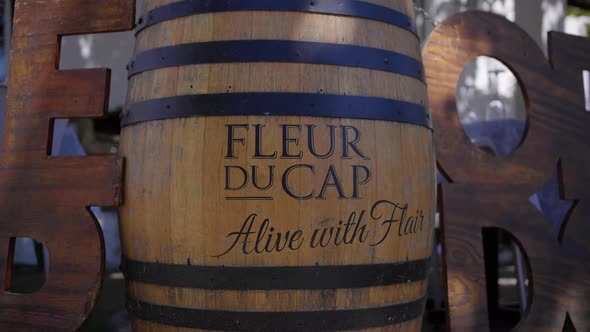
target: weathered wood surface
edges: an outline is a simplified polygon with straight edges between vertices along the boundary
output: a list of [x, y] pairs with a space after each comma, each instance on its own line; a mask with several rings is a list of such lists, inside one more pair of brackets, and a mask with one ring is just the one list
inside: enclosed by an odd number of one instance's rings
[[[443, 186], [442, 193], [450, 324], [453, 330], [487, 330], [487, 315], [481, 227], [501, 227], [513, 234], [526, 250], [532, 273], [533, 304], [522, 327], [529, 330], [561, 330], [567, 312], [579, 331], [588, 330], [589, 250], [575, 247], [576, 235], [583, 234], [590, 215], [588, 205], [584, 200], [589, 198], [589, 114], [585, 113], [581, 70], [587, 67], [590, 44], [587, 39], [551, 33], [550, 64], [528, 35], [504, 19], [484, 13], [465, 13], [446, 21], [435, 30], [424, 51], [432, 109], [435, 117], [437, 150], [440, 165], [453, 181]], [[114, 157], [52, 158], [47, 155], [51, 118], [100, 116], [104, 113], [108, 70], [60, 71], [56, 69], [59, 35], [130, 29], [133, 15], [133, 1], [59, 1], [49, 3], [39, 0], [16, 3], [8, 110], [0, 170], [0, 264], [5, 270], [10, 237], [32, 237], [45, 243], [49, 250], [51, 267], [45, 288], [32, 295], [1, 294], [0, 327], [4, 330], [74, 330], [80, 325], [91, 310], [101, 282], [102, 260], [100, 231], [85, 208], [90, 205], [114, 205], [118, 202], [120, 161]], [[463, 131], [455, 110], [455, 86], [464, 65], [477, 55], [494, 56], [507, 64], [518, 77], [526, 98], [528, 110], [528, 132], [523, 144], [510, 156], [500, 159], [489, 156], [471, 144]], [[528, 197], [540, 188], [559, 164], [564, 199], [579, 199], [569, 218], [561, 244], [542, 216], [528, 201]], [[0, 271], [1, 279], [10, 275]]]
[[[532, 275], [529, 281], [532, 297], [531, 305], [519, 329], [525, 331], [561, 331], [568, 313], [578, 331], [590, 331], [590, 253], [587, 242], [590, 214], [588, 203], [590, 188], [590, 113], [585, 112], [582, 70], [590, 68], [590, 40], [554, 32], [549, 34], [549, 62], [530, 36], [514, 24], [501, 17], [481, 12], [467, 12], [450, 18], [437, 27], [427, 42], [423, 54], [429, 89], [429, 99], [435, 125], [435, 145], [439, 167], [451, 178], [451, 183], [442, 185], [443, 250], [448, 291], [449, 325], [453, 331], [485, 331], [489, 329], [483, 256], [482, 227], [499, 227], [514, 235], [525, 251]], [[518, 79], [526, 101], [528, 118], [526, 136], [520, 146], [508, 157], [496, 158], [473, 145], [465, 133], [457, 115], [455, 96], [457, 83], [465, 65], [480, 54], [497, 58], [509, 67]], [[578, 200], [565, 225], [563, 241], [559, 242], [544, 217], [528, 200], [531, 195], [540, 190], [558, 165], [563, 199]]]
[[[121, 154], [126, 158], [125, 201], [121, 209], [121, 234], [124, 255], [137, 261], [203, 267], [296, 267], [364, 265], [422, 260], [431, 255], [434, 205], [434, 163], [431, 131], [423, 127], [397, 122], [303, 116], [209, 116], [146, 122], [131, 125], [122, 129]], [[199, 94], [261, 92], [364, 96], [396, 99], [426, 105], [426, 85], [417, 79], [383, 71], [323, 64], [283, 63], [236, 63], [184, 65], [146, 71], [131, 77], [128, 104], [165, 97]], [[231, 40], [290, 40], [373, 47], [402, 53], [420, 60], [419, 39], [410, 32], [396, 26], [361, 18], [298, 12], [245, 11], [195, 15], [167, 21], [149, 27], [138, 34], [136, 54], [159, 47], [188, 43]], [[426, 282], [422, 280], [377, 287], [318, 289], [260, 289], [242, 290], [171, 287], [130, 280], [128, 288], [131, 297], [154, 304], [198, 310], [248, 312], [264, 314], [268, 312], [286, 312], [285, 319], [291, 321], [289, 314], [304, 311], [328, 312], [366, 308], [378, 308], [419, 299], [425, 295]], [[399, 209], [393, 217], [391, 209], [381, 206], [370, 217], [372, 205], [380, 199], [409, 205], [408, 217], [421, 210], [425, 219], [419, 232], [398, 236], [398, 224], [382, 244], [371, 247], [386, 231], [377, 218], [403, 219]], [[326, 230], [330, 239], [347, 220], [364, 224], [370, 235], [367, 239], [342, 242], [335, 239], [321, 247], [310, 246], [314, 231]], [[240, 187], [239, 173], [234, 167], [229, 181], [224, 168], [229, 165], [250, 171], [252, 165], [257, 165], [259, 186], [269, 184], [269, 166], [274, 168], [274, 179], [267, 190], [257, 190], [250, 182], [244, 190], [228, 190], [225, 186]], [[275, 231], [269, 252], [257, 252], [251, 247], [260, 233], [263, 247], [269, 232], [257, 232], [243, 246], [244, 236], [237, 240], [239, 230], [256, 232], [267, 217]], [[355, 152], [344, 158], [342, 126], [359, 129], [358, 147], [366, 159]], [[149, 322], [156, 315], [134, 322], [136, 331], [179, 331], [176, 327]], [[287, 169], [297, 164], [315, 167], [294, 170], [288, 179], [291, 190], [298, 195], [316, 194], [308, 199], [297, 199], [287, 194], [280, 181]], [[422, 318], [414, 317], [410, 321], [368, 330], [391, 331], [418, 331]], [[371, 179], [361, 186], [358, 197], [353, 198], [353, 180], [365, 177], [353, 174], [353, 165], [361, 165], [371, 172]], [[295, 242], [296, 249], [273, 250], [277, 232], [282, 234], [279, 247], [284, 248], [285, 236], [301, 231], [302, 238]], [[413, 17], [411, 1], [372, 1], [395, 8]], [[331, 184], [322, 196], [322, 183], [333, 182], [327, 175], [330, 166], [342, 183], [343, 195]], [[235, 124], [235, 157], [228, 157], [228, 127]], [[261, 196], [269, 196], [264, 200], [231, 200], [226, 196]], [[164, 5], [171, 0], [150, 0], [148, 10]], [[335, 152], [323, 158], [314, 157], [307, 146], [312, 145], [317, 153]], [[257, 217], [253, 227], [242, 226], [251, 213]], [[255, 155], [258, 141], [263, 154], [276, 156], [263, 158]], [[347, 273], [336, 279], [353, 279], [360, 276]], [[261, 125], [262, 138], [256, 135], [255, 125]], [[308, 135], [308, 125], [315, 126], [314, 136]], [[289, 330], [306, 330], [293, 323]], [[283, 146], [285, 135], [294, 138]], [[289, 133], [282, 132], [281, 124], [288, 126]]]
[[7, 107], [0, 167], [0, 280], [10, 276], [10, 265], [7, 261], [10, 237], [31, 237], [43, 243], [48, 248], [50, 265], [46, 283], [38, 292], [28, 295], [8, 293], [10, 283], [5, 283], [4, 292], [0, 293], [0, 327], [1, 331], [58, 330], [70, 331], [77, 329], [91, 312], [101, 285], [104, 257], [102, 234], [98, 225], [88, 210], [89, 206], [114, 206], [118, 204], [120, 195], [121, 160], [116, 157], [49, 157], [52, 119], [102, 116], [106, 112], [110, 79], [108, 69], [58, 71], [60, 37], [64, 35], [125, 30], [132, 29], [134, 16], [134, 0], [109, 0], [97, 1], [63, 0], [56, 1], [30, 0], [16, 2], [15, 6]]

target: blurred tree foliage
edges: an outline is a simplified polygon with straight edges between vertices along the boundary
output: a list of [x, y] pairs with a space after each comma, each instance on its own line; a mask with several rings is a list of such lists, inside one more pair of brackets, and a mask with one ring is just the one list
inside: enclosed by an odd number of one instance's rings
[[[566, 15], [569, 16], [574, 16], [578, 17], [585, 16], [589, 16], [590, 18], [590, 0], [569, 0], [568, 3], [569, 4]], [[586, 25], [587, 35], [590, 36], [590, 25]]]

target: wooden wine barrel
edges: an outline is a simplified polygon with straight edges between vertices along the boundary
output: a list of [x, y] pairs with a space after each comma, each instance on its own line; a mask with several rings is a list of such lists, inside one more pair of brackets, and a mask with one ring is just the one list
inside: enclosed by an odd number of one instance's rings
[[122, 115], [121, 155], [126, 159], [124, 204], [121, 209], [122, 267], [128, 282], [127, 308], [135, 319], [134, 331], [318, 331], [341, 330], [386, 331], [420, 331], [424, 306], [435, 209], [435, 165], [425, 83], [411, 0], [306, 0], [238, 0], [186, 1], [148, 0], [147, 11], [139, 22], [135, 56], [129, 64], [130, 87], [127, 105]]

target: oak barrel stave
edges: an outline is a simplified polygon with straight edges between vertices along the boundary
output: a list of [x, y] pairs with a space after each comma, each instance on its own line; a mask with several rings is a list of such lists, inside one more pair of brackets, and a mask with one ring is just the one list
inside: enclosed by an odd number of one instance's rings
[[[130, 86], [120, 152], [126, 158], [125, 201], [121, 211], [121, 234], [125, 262], [138, 263], [123, 265], [128, 281], [129, 309], [136, 318], [134, 331], [234, 330], [263, 331], [361, 330], [366, 331], [419, 331], [426, 287], [427, 267], [417, 272], [410, 267], [431, 257], [434, 210], [434, 163], [431, 131], [426, 117], [408, 124], [406, 117], [416, 118], [415, 112], [399, 107], [398, 121], [365, 119], [374, 109], [365, 110], [360, 102], [400, 101], [400, 105], [415, 105], [427, 110], [426, 87], [421, 77], [387, 70], [389, 64], [337, 63], [300, 63], [270, 55], [258, 62], [254, 52], [247, 62], [225, 63], [166, 64], [135, 73], [130, 68]], [[233, 41], [285, 41], [315, 43], [390, 52], [421, 61], [417, 36], [407, 29], [375, 20], [348, 16], [275, 10], [204, 13], [165, 20], [143, 28], [137, 34], [136, 59], [147, 52], [177, 45]], [[270, 189], [260, 190], [251, 183], [242, 190], [227, 190], [227, 166], [234, 188], [241, 168], [251, 173], [257, 165], [259, 188], [269, 183], [269, 165], [276, 173]], [[390, 235], [377, 245], [387, 228], [377, 226], [392, 203], [398, 204], [396, 218], [419, 220], [404, 229], [392, 226]], [[260, 242], [253, 234], [248, 243], [231, 244], [241, 229], [255, 229], [261, 235], [264, 218], [270, 221]], [[313, 232], [317, 230], [316, 241], [324, 228], [340, 234], [340, 244], [312, 245]], [[370, 1], [399, 11], [413, 18], [412, 1]], [[340, 117], [311, 116], [332, 110], [323, 100], [337, 100], [350, 108]], [[282, 250], [263, 250], [271, 227], [282, 236]], [[247, 104], [251, 100], [279, 100], [285, 96], [302, 99], [306, 109], [291, 102], [271, 103], [265, 107]], [[191, 104], [187, 96], [208, 96], [217, 94], [221, 97], [203, 107], [203, 97]], [[173, 1], [148, 1], [148, 10], [158, 9]], [[234, 133], [233, 154], [229, 154], [229, 126]], [[356, 230], [351, 222], [364, 221], [365, 231]], [[376, 274], [374, 267], [383, 266], [392, 273]], [[186, 117], [158, 119], [171, 113]], [[276, 112], [280, 115], [261, 115], [257, 112]], [[300, 240], [293, 240], [295, 232], [301, 231]], [[292, 249], [285, 240], [289, 231]], [[410, 270], [396, 272], [396, 265]], [[151, 106], [156, 117], [147, 113]], [[394, 236], [395, 231], [408, 234]]]

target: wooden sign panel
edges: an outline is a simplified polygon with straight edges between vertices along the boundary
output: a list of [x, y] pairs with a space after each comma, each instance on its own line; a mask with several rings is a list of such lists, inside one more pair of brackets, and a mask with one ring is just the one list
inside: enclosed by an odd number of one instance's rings
[[[590, 40], [558, 33], [549, 33], [549, 62], [530, 36], [514, 24], [499, 16], [480, 12], [468, 12], [452, 17], [437, 27], [429, 39], [423, 51], [431, 107], [435, 124], [435, 143], [439, 167], [451, 178], [451, 183], [442, 185], [441, 195], [443, 223], [443, 256], [446, 266], [450, 328], [454, 331], [484, 331], [489, 329], [482, 235], [482, 228], [495, 227], [505, 230], [514, 236], [525, 251], [531, 273], [529, 284], [531, 304], [519, 328], [525, 331], [561, 331], [568, 314], [578, 331], [589, 331], [590, 303], [590, 250], [575, 245], [571, 230], [589, 222], [590, 176], [590, 113], [585, 111], [582, 70], [590, 68]], [[494, 57], [506, 64], [516, 76], [525, 97], [528, 115], [526, 137], [516, 151], [504, 158], [493, 157], [471, 143], [464, 131], [457, 115], [455, 98], [456, 86], [465, 65], [479, 55]], [[529, 197], [541, 189], [558, 167], [563, 198], [577, 200], [563, 231], [565, 240], [559, 241], [542, 214], [528, 201]]]
[[[104, 255], [102, 235], [98, 225], [88, 210], [89, 206], [115, 206], [119, 203], [120, 191], [121, 159], [114, 157], [49, 157], [52, 119], [60, 118], [99, 117], [106, 111], [110, 78], [108, 69], [59, 71], [57, 68], [61, 35], [124, 30], [133, 28], [134, 0], [107, 0], [95, 1], [63, 0], [55, 1], [31, 0], [16, 2], [15, 8], [9, 82], [8, 101], [0, 166], [0, 276], [5, 291], [0, 294], [0, 330], [5, 331], [21, 331], [76, 330], [91, 312], [101, 285], [104, 265]], [[36, 293], [26, 295], [9, 293], [11, 260], [10, 239], [16, 237], [31, 237], [43, 243], [48, 248], [50, 265], [45, 285]]]
[[[453, 182], [442, 187], [444, 248], [447, 271], [450, 325], [453, 330], [487, 330], [488, 320], [481, 229], [487, 227], [503, 228], [515, 236], [525, 250], [531, 270], [532, 304], [522, 325], [526, 331], [560, 331], [567, 315], [579, 331], [589, 330], [590, 302], [587, 295], [590, 288], [589, 251], [574, 245], [575, 236], [568, 229], [577, 227], [589, 219], [590, 116], [585, 112], [581, 71], [587, 67], [590, 42], [586, 39], [555, 33], [550, 34], [549, 63], [529, 36], [513, 24], [497, 16], [481, 13], [463, 13], [441, 24], [433, 33], [424, 50], [424, 59], [436, 127], [435, 135], [439, 165]], [[104, 112], [108, 86], [108, 70], [61, 71], [56, 68], [60, 35], [131, 29], [134, 1], [86, 1], [64, 0], [52, 2], [37, 0], [16, 2], [7, 116], [0, 165], [0, 254], [1, 278], [10, 277], [9, 244], [12, 237], [33, 237], [48, 246], [51, 265], [47, 283], [39, 292], [30, 295], [0, 294], [0, 327], [4, 330], [73, 330], [79, 327], [92, 309], [100, 285], [103, 265], [101, 234], [87, 210], [89, 205], [114, 206], [119, 202], [121, 161], [114, 157], [58, 158], [48, 157], [51, 118], [101, 116]], [[527, 135], [520, 147], [509, 157], [500, 159], [487, 155], [471, 144], [462, 129], [455, 110], [455, 87], [464, 65], [477, 55], [493, 56], [506, 63], [516, 75], [524, 92], [528, 109]], [[386, 184], [369, 181], [367, 170], [374, 173], [380, 163], [388, 163], [389, 152], [376, 153], [364, 139], [370, 131], [373, 143], [387, 138], [388, 130], [375, 131], [360, 120], [354, 123], [325, 120], [323, 137], [331, 138], [331, 128], [357, 132], [359, 141], [340, 138], [340, 151], [323, 166], [318, 187], [304, 187], [314, 181], [303, 181], [296, 187], [276, 183], [269, 196], [304, 193], [303, 188], [315, 193], [305, 210], [316, 211], [318, 196], [332, 194], [352, 199], [355, 193], [355, 180], [339, 187], [340, 179], [357, 179], [357, 194], [379, 198], [379, 191], [395, 191]], [[231, 131], [233, 140], [220, 134], [218, 143], [200, 146], [201, 150], [210, 149], [218, 158], [202, 167], [226, 171], [229, 176], [205, 179], [204, 184], [226, 180], [226, 186], [215, 190], [225, 204], [233, 201], [225, 191], [242, 187], [229, 180], [245, 171], [251, 178], [253, 170], [246, 167], [247, 159], [257, 155], [270, 155], [284, 148], [261, 139], [262, 135], [287, 137], [287, 155], [298, 144], [289, 140], [292, 130], [310, 130], [306, 122], [267, 122], [246, 117], [235, 123], [218, 123], [215, 128]], [[560, 242], [540, 213], [528, 202], [528, 197], [539, 190], [559, 164], [563, 198], [577, 200]], [[224, 258], [237, 263], [236, 251], [256, 252], [247, 241], [233, 243], [213, 242], [212, 250], [200, 259]], [[293, 89], [300, 93], [323, 86], [351, 91], [322, 81], [312, 67], [305, 76], [316, 83], [304, 88], [286, 79], [258, 89]], [[197, 140], [192, 129], [178, 131], [188, 122], [178, 120], [167, 128], [160, 128], [167, 136], [154, 135], [147, 138], [156, 143], [166, 136], [174, 142]], [[185, 155], [184, 150], [163, 148], [147, 156], [155, 163], [164, 153], [182, 170], [196, 153]], [[283, 168], [282, 177], [294, 165], [315, 165], [314, 153], [294, 163], [277, 157], [274, 165], [268, 158], [265, 165]], [[263, 201], [258, 204], [236, 200], [249, 211], [279, 211], [290, 208]], [[303, 248], [304, 241], [292, 238], [298, 230], [313, 237], [314, 229], [292, 228], [288, 250]], [[170, 250], [169, 262], [190, 267], [195, 257], [175, 256]], [[244, 236], [243, 232], [219, 225], [220, 235]], [[185, 177], [170, 177], [171, 184], [188, 191]], [[205, 210], [228, 214], [222, 206], [214, 206], [203, 200]], [[201, 87], [226, 90], [229, 81], [220, 80], [218, 85]], [[348, 147], [355, 163], [339, 159]], [[146, 290], [143, 295], [158, 301], [157, 291]], [[152, 179], [152, 192], [162, 189], [158, 179]], [[279, 79], [276, 68], [263, 73]], [[237, 148], [231, 156], [227, 144], [232, 142]], [[133, 134], [145, 138], [147, 134], [136, 128]], [[242, 224], [256, 221], [239, 215]], [[316, 147], [320, 151], [331, 151], [330, 145]], [[310, 170], [308, 166], [302, 166], [292, 172]], [[144, 254], [134, 246], [135, 253], [138, 257]], [[352, 249], [347, 255], [354, 259], [356, 253]], [[330, 162], [340, 165], [331, 171]], [[372, 208], [358, 203], [358, 209]], [[205, 125], [194, 119], [195, 127]], [[167, 78], [164, 74], [149, 79]], [[378, 296], [365, 301], [380, 301]], [[405, 129], [398, 128], [401, 137]]]

